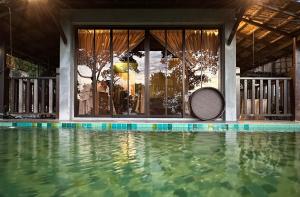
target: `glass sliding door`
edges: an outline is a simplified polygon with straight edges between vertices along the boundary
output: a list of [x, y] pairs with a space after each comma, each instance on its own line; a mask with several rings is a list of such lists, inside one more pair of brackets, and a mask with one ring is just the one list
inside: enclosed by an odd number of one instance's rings
[[220, 61], [220, 43], [219, 32], [217, 29], [205, 30], [194, 29], [192, 30], [186, 30], [185, 33], [185, 74], [186, 78], [185, 83], [185, 92], [184, 96], [185, 108], [185, 114], [190, 117], [191, 111], [189, 107], [189, 98], [192, 93], [196, 90], [202, 87], [213, 87], [219, 90], [219, 86], [220, 80], [219, 81]]
[[220, 79], [220, 38], [218, 29], [159, 29], [155, 30], [135, 29], [106, 29], [96, 28], [88, 29], [78, 29], [76, 39], [76, 59], [75, 116], [100, 117], [190, 117], [191, 113], [189, 106], [189, 97], [193, 92], [202, 87], [213, 87], [219, 89]]
[[145, 34], [144, 30], [113, 30], [113, 71], [114, 75], [113, 80], [113, 115], [120, 116], [129, 115], [133, 116], [138, 115], [143, 115], [145, 111], [145, 55], [144, 44]]
[[166, 49], [165, 30], [150, 30], [150, 44], [149, 57], [150, 61], [149, 68], [149, 106], [149, 110], [150, 116], [166, 116], [167, 112], [166, 105], [166, 88], [167, 66]]
[[140, 115], [145, 115], [145, 53], [146, 55], [145, 48], [145, 30], [129, 30], [129, 57], [128, 55], [129, 66], [129, 115], [133, 116]]
[[150, 87], [150, 103], [149, 101], [150, 115], [156, 116], [181, 117], [182, 113], [182, 77], [183, 71], [182, 62], [182, 51], [183, 43], [182, 30], [151, 30], [150, 33], [150, 66], [150, 77], [149, 81]]
[[109, 86], [111, 78], [110, 73], [110, 61], [110, 30], [100, 29], [97, 30], [93, 29], [78, 29], [77, 56], [77, 69], [76, 76], [77, 80], [76, 93], [77, 91], [76, 98], [75, 112], [80, 116], [89, 116], [93, 117], [98, 116], [105, 116], [110, 115], [110, 93]]
[[182, 91], [183, 85], [182, 81], [183, 71], [183, 39], [182, 30], [167, 30], [167, 36], [166, 34], [167, 40], [167, 54], [168, 58], [167, 65], [167, 115], [170, 116], [181, 116], [182, 114], [182, 95], [183, 95]]
[[76, 107], [75, 105], [76, 113], [80, 116], [94, 116], [94, 102], [93, 98], [94, 94], [93, 77], [95, 72], [94, 57], [94, 29], [85, 29], [83, 30], [78, 30], [78, 44], [76, 53], [77, 55], [77, 80], [76, 87], [77, 91], [76, 98]]
[[110, 30], [95, 30], [95, 81], [96, 85], [95, 98], [95, 115], [98, 116], [109, 116], [110, 114], [110, 104], [111, 106], [110, 99], [111, 98], [110, 93], [111, 69], [110, 46]]
[[128, 85], [129, 69], [128, 64], [129, 64], [128, 60], [129, 50], [128, 30], [113, 30], [113, 74], [114, 72], [113, 81], [113, 115], [128, 115], [128, 102], [129, 92]]

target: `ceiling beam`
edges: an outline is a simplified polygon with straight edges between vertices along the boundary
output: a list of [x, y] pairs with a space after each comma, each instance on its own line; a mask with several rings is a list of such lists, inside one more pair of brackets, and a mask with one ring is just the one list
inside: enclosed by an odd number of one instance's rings
[[[290, 16], [286, 19], [286, 20], [277, 25], [276, 26], [277, 29], [282, 27], [283, 26], [287, 24], [292, 20], [295, 18]], [[290, 4], [290, 2], [286, 2], [284, 5], [279, 8], [280, 9], [282, 10], [287, 8]], [[278, 16], [280, 13], [281, 12], [276, 12], [273, 16], [269, 18], [267, 22], [268, 22], [274, 19], [274, 17]], [[267, 32], [263, 34], [260, 38], [264, 38], [265, 37], [271, 33], [272, 33], [271, 31], [267, 31]]]
[[243, 16], [242, 21], [243, 21], [249, 24], [262, 28], [266, 30], [271, 31], [275, 33], [289, 37], [294, 37], [291, 35], [287, 32], [274, 28], [268, 25], [256, 22], [250, 19], [248, 19], [244, 17]]
[[[254, 41], [256, 45], [257, 43], [262, 44], [266, 46], [270, 46], [275, 47], [279, 45], [277, 45], [265, 40], [266, 39], [260, 39], [256, 37]], [[250, 35], [245, 34], [240, 32], [239, 31], [237, 35], [240, 37], [242, 37], [242, 38], [250, 41], [253, 42], [253, 36], [252, 34]], [[241, 43], [243, 41], [242, 39]]]
[[258, 5], [264, 8], [280, 13], [290, 16], [294, 17], [295, 18], [300, 18], [300, 16], [295, 13], [288, 11], [285, 10], [281, 8], [274, 6], [264, 4], [260, 3], [255, 3]]
[[230, 45], [234, 37], [235, 36], [239, 26], [240, 22], [241, 22], [245, 12], [246, 12], [247, 8], [247, 7], [248, 6], [244, 5], [240, 7], [238, 13], [236, 14], [235, 21], [230, 34], [227, 40], [227, 43], [225, 44]]

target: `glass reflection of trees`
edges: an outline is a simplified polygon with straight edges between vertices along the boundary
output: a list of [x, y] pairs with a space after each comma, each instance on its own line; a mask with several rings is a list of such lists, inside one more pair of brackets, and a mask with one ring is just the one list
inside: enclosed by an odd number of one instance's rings
[[78, 75], [77, 79], [78, 103], [79, 107], [78, 112], [79, 115], [107, 115], [110, 113], [109, 102], [109, 92], [110, 70], [110, 30], [81, 30], [81, 28], [78, 32], [78, 56], [77, 63], [78, 67], [77, 72]]
[[[150, 43], [150, 107], [150, 111], [154, 115], [182, 115], [182, 46], [182, 30], [153, 30], [149, 32], [153, 39]], [[160, 107], [158, 108], [158, 104]]]
[[145, 53], [143, 43], [145, 34], [143, 30], [113, 30], [113, 53], [114, 57], [113, 64], [114, 75], [113, 86], [113, 115], [129, 115], [144, 114], [144, 92], [145, 80], [144, 69], [145, 65], [144, 60]]
[[[145, 107], [149, 106], [149, 116], [180, 116], [190, 114], [189, 103], [189, 96], [203, 85], [218, 88], [219, 84], [219, 77], [220, 47], [218, 30], [149, 30], [149, 36], [145, 37], [145, 30], [127, 30], [121, 29], [117, 30], [99, 29], [78, 29], [77, 56], [77, 85], [76, 114], [81, 115], [95, 116], [110, 115], [145, 115]], [[146, 78], [149, 82], [149, 103], [145, 103], [145, 82]], [[149, 75], [146, 77], [146, 54], [149, 54]], [[149, 43], [150, 50], [146, 51], [144, 47]], [[185, 65], [185, 70], [183, 70], [183, 62]], [[183, 90], [183, 79], [185, 84]], [[110, 63], [113, 58], [113, 65]], [[184, 102], [185, 109], [182, 108]], [[114, 74], [112, 79], [111, 73]]]
[[220, 43], [219, 34], [218, 30], [185, 30], [185, 58], [186, 62], [185, 69], [185, 75], [187, 79], [185, 85], [184, 101], [185, 103], [185, 113], [190, 116], [189, 99], [190, 95], [196, 90], [202, 87], [210, 87], [219, 88], [219, 77], [220, 55]]

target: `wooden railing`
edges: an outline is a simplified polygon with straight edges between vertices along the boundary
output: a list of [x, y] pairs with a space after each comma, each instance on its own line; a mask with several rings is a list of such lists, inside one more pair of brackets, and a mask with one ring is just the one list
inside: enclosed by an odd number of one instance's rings
[[242, 119], [246, 119], [250, 116], [271, 117], [292, 117], [291, 108], [291, 89], [292, 79], [285, 77], [274, 78], [260, 77], [241, 77], [239, 85], [240, 85], [240, 91], [238, 92], [240, 100], [239, 103], [240, 114]]
[[55, 116], [58, 111], [58, 96], [57, 92], [58, 88], [58, 83], [55, 77], [39, 77], [35, 78], [25, 77], [12, 77], [10, 80], [10, 114], [34, 114], [39, 115], [37, 114], [50, 115]]

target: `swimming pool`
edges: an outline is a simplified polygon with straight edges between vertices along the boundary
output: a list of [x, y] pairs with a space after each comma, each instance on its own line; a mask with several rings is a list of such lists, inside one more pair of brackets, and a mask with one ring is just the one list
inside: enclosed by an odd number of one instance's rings
[[281, 132], [203, 132], [199, 133], [183, 132], [108, 132], [70, 128], [0, 128], [0, 196], [15, 196], [19, 194], [23, 196], [161, 196], [285, 196], [300, 196], [300, 133], [294, 132], [285, 133]]

